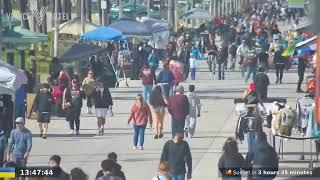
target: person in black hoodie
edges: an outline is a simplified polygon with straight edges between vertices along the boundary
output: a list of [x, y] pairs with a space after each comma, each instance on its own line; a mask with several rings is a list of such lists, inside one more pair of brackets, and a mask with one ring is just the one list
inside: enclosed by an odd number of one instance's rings
[[[126, 180], [124, 172], [120, 169], [122, 168], [117, 162], [117, 154], [114, 152], [112, 152], [108, 154], [108, 160], [112, 160], [114, 162], [114, 166], [112, 170], [112, 174], [115, 176], [120, 177], [123, 179], [121, 180]], [[100, 170], [100, 172], [99, 170], [96, 176], [96, 180], [97, 179], [100, 177], [104, 176], [103, 171], [104, 170]]]
[[[74, 79], [73, 79], [70, 87], [66, 88], [64, 92], [63, 99], [63, 109], [66, 109], [67, 113], [67, 121], [69, 121], [70, 129], [70, 133], [71, 135], [75, 133], [77, 135], [79, 135], [80, 123], [80, 117], [82, 105], [82, 98], [85, 96], [84, 93], [80, 87], [78, 80]], [[76, 131], [74, 131], [74, 124], [76, 127]]]
[[263, 100], [267, 99], [268, 85], [269, 87], [270, 83], [268, 76], [265, 72], [265, 68], [263, 67], [259, 67], [258, 69], [258, 73], [255, 78], [254, 81], [256, 89], [256, 91], [260, 94], [260, 98]]
[[[50, 88], [49, 84], [43, 84], [43, 86], [41, 90], [37, 93], [33, 104], [33, 113], [38, 112], [38, 120], [40, 131], [40, 137], [43, 137], [41, 138], [46, 139], [46, 135], [48, 130], [48, 125], [50, 122], [51, 115], [52, 111], [52, 106], [54, 102], [54, 98], [52, 94], [49, 90]], [[32, 114], [31, 112], [28, 118], [30, 119], [30, 118]]]
[[50, 168], [54, 168], [55, 172], [55, 176], [53, 177], [48, 177], [47, 180], [69, 180], [70, 178], [69, 179], [69, 174], [64, 171], [63, 170], [60, 166], [61, 161], [61, 157], [58, 155], [54, 155], [52, 156], [51, 156], [49, 160], [49, 164]]
[[276, 177], [276, 173], [273, 175], [267, 175], [262, 173], [261, 176], [257, 176], [261, 173], [258, 172], [263, 172], [263, 170], [266, 170], [270, 172], [272, 171], [276, 172], [278, 169], [278, 164], [279, 162], [277, 154], [275, 150], [272, 146], [268, 144], [266, 135], [264, 132], [260, 131], [261, 132], [256, 133], [256, 142], [255, 149], [252, 160], [251, 157], [246, 157], [247, 162], [253, 162], [252, 168], [254, 168], [252, 170], [258, 173], [252, 173], [255, 174], [252, 178], [253, 179], [273, 179]]
[[[226, 141], [223, 147], [223, 153], [219, 160], [218, 165], [219, 170], [222, 176], [222, 179], [227, 179], [232, 178], [233, 180], [237, 179], [241, 180], [241, 174], [233, 174], [234, 171], [238, 171], [238, 172], [242, 169], [247, 170], [249, 169], [249, 165], [245, 160], [243, 156], [239, 153], [238, 148], [237, 141], [233, 138], [229, 137]], [[229, 172], [231, 169], [232, 174], [228, 174], [231, 172]]]

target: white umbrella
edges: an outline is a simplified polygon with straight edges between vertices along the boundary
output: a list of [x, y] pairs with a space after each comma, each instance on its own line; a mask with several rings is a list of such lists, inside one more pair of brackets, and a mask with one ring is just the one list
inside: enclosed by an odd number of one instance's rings
[[[81, 35], [81, 19], [79, 18], [75, 18], [75, 19], [68, 21], [60, 25], [59, 29], [59, 33], [62, 34], [69, 34], [74, 35], [76, 36]], [[85, 25], [85, 32], [93, 30], [97, 28], [98, 26], [89, 22], [86, 22]]]

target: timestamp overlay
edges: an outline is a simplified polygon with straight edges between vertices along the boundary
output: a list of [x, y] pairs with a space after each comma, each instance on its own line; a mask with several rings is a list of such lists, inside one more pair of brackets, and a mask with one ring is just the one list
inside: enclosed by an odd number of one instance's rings
[[53, 177], [57, 176], [58, 172], [58, 170], [57, 168], [43, 167], [27, 167], [25, 168], [15, 168], [16, 177]]
[[309, 168], [281, 168], [277, 169], [259, 168], [255, 168], [250, 170], [228, 169], [224, 169], [219, 171], [219, 176], [222, 177], [240, 177], [238, 176], [245, 177], [249, 176], [264, 177], [319, 177], [320, 180], [320, 176], [317, 172], [316, 174], [313, 169]]

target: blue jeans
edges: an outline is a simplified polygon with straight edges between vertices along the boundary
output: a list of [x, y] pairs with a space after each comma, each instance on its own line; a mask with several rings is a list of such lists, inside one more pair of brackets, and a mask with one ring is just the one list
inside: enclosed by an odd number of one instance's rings
[[133, 125], [134, 129], [134, 146], [137, 146], [138, 142], [138, 139], [140, 139], [140, 146], [144, 147], [143, 146], [144, 142], [144, 137], [145, 133], [146, 125]]
[[257, 71], [257, 67], [255, 66], [247, 66], [247, 70], [245, 79], [245, 83], [246, 81], [247, 83], [250, 78], [250, 77], [252, 73], [252, 81], [254, 81]]
[[183, 121], [179, 120], [179, 121], [172, 119], [172, 137], [174, 137], [176, 132], [178, 131], [182, 132], [180, 131], [184, 131], [185, 124], [185, 120], [181, 120]]
[[153, 85], [142, 85], [143, 91], [143, 97], [145, 102], [149, 102], [150, 95], [152, 90]]
[[224, 80], [225, 71], [225, 67], [224, 63], [219, 63], [218, 66], [218, 77], [220, 81], [221, 79]]
[[168, 97], [171, 95], [172, 87], [172, 85], [168, 83], [169, 84], [161, 84], [163, 93], [163, 96]]
[[247, 133], [247, 137], [248, 149], [248, 153], [253, 154], [254, 154], [255, 150], [255, 133], [252, 131], [251, 131]]
[[196, 74], [196, 68], [191, 68], [191, 80], [195, 80]]
[[185, 180], [185, 174], [180, 174], [182, 175], [173, 175], [171, 176], [171, 180]]

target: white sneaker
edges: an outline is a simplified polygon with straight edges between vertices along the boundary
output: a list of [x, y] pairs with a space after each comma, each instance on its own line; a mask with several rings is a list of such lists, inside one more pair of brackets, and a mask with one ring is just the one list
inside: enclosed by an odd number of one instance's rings
[[96, 135], [98, 136], [101, 135], [101, 130], [99, 128], [98, 131]]
[[141, 146], [140, 145], [139, 150], [144, 150], [143, 146]]
[[74, 130], [70, 129], [69, 132], [70, 135], [73, 135], [74, 134]]
[[137, 150], [137, 146], [133, 146], [133, 150]]

